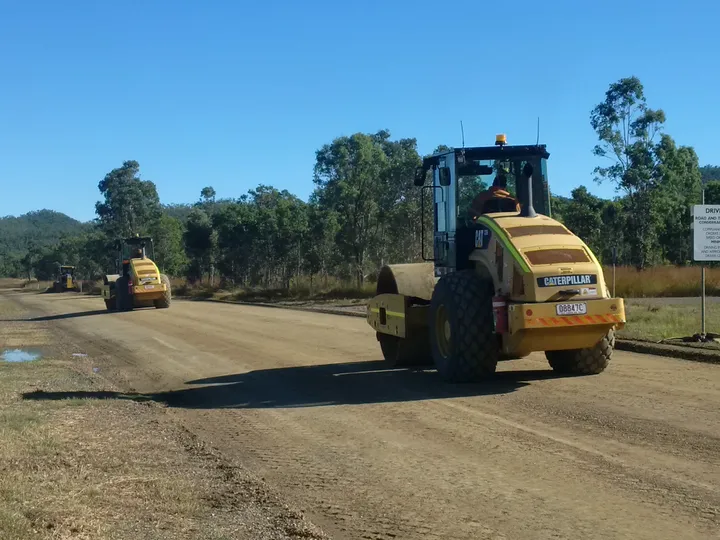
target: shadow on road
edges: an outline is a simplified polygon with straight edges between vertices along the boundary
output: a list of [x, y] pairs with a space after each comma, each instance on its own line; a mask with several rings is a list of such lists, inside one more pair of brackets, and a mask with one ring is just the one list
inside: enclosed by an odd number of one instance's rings
[[24, 394], [23, 399], [52, 400], [85, 398], [98, 399], [125, 399], [137, 401], [156, 401], [172, 407], [195, 409], [245, 408], [250, 409], [311, 407], [417, 401], [510, 393], [534, 381], [559, 377], [550, 370], [501, 371], [492, 379], [486, 382], [473, 384], [447, 384], [439, 380], [437, 373], [427, 370], [387, 369], [382, 361], [348, 363], [261, 370], [239, 374], [187, 381], [192, 387], [152, 394], [109, 392], [49, 392], [37, 391]]
[[23, 321], [34, 322], [59, 320], [68, 319], [98, 315], [112, 313], [106, 309], [100, 309], [96, 310], [87, 311], [79, 312], [74, 312], [62, 314], [50, 315], [36, 317], [25, 319], [20, 319]]
[[92, 295], [71, 291], [72, 292], [58, 293], [53, 299], [53, 301], [66, 301], [64, 300], [75, 301], [84, 300], [93, 301], [97, 302], [102, 300], [102, 297], [99, 295]]

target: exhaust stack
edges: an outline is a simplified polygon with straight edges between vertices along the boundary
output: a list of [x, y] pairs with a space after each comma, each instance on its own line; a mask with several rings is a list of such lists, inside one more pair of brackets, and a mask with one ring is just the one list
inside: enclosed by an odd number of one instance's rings
[[527, 187], [525, 191], [525, 200], [520, 200], [521, 208], [520, 217], [526, 217], [533, 218], [538, 216], [533, 206], [533, 200], [532, 181], [533, 167], [528, 161], [523, 168], [522, 173], [526, 177]]

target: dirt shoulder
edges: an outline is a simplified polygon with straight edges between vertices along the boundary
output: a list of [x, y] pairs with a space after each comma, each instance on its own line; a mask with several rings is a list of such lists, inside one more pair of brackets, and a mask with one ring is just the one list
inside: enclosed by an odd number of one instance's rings
[[264, 539], [325, 538], [320, 531], [279, 499], [263, 483], [171, 419], [163, 405], [144, 399], [101, 399], [106, 396], [124, 395], [105, 371], [105, 359], [86, 352], [82, 342], [62, 332], [46, 320], [29, 311], [7, 294], [0, 293], [0, 353], [15, 361], [38, 355], [35, 360], [22, 362], [0, 360], [0, 538], [7, 540], [34, 538], [70, 538], [219, 539], [223, 538]]

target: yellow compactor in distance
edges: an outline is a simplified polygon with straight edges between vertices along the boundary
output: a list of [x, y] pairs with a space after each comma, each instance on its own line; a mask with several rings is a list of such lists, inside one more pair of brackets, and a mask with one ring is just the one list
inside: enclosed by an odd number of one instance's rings
[[129, 311], [135, 308], [143, 307], [169, 308], [171, 301], [171, 285], [168, 277], [160, 272], [153, 260], [154, 256], [154, 247], [151, 237], [134, 236], [123, 240], [118, 245], [118, 273], [105, 275], [102, 290], [102, 296], [109, 311]]
[[74, 276], [75, 268], [74, 266], [66, 265], [58, 265], [57, 277], [53, 284], [53, 292], [60, 292], [70, 291], [78, 289], [77, 284]]
[[[506, 146], [504, 136], [498, 136], [495, 146], [457, 149], [427, 157], [416, 173], [415, 184], [423, 187], [423, 199], [433, 199], [434, 232], [432, 254], [423, 253], [424, 263], [383, 266], [379, 274], [376, 294], [367, 307], [367, 321], [376, 331], [384, 357], [391, 366], [434, 364], [443, 379], [453, 382], [477, 381], [493, 374], [499, 360], [520, 358], [542, 350], [554, 371], [567, 374], [598, 374], [606, 368], [614, 351], [614, 332], [626, 323], [623, 299], [610, 297], [599, 262], [587, 245], [559, 222], [551, 218], [547, 171], [548, 154], [545, 145]], [[508, 192], [516, 194], [521, 210], [517, 212], [516, 202], [483, 212], [472, 211], [473, 189], [481, 178], [487, 186], [502, 174]], [[432, 172], [432, 184], [425, 185], [428, 171]]]

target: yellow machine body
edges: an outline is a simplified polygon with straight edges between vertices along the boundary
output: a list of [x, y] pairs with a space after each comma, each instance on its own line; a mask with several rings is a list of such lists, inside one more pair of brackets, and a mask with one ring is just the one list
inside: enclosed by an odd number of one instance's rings
[[[498, 136], [494, 147], [467, 147], [445, 150], [424, 158], [415, 173], [414, 184], [421, 187], [421, 250], [426, 263], [383, 266], [378, 276], [376, 294], [367, 307], [367, 321], [375, 331], [385, 359], [392, 366], [434, 364], [441, 377], [450, 382], [466, 382], [483, 379], [495, 372], [498, 360], [518, 358], [542, 351], [553, 370], [562, 374], [597, 375], [609, 365], [615, 342], [615, 331], [626, 323], [624, 300], [610, 297], [600, 263], [586, 244], [552, 216], [547, 170], [548, 153], [544, 144], [508, 146], [505, 135]], [[432, 199], [432, 250], [426, 251], [425, 196]], [[427, 184], [427, 174], [432, 170], [432, 182]]]
[[58, 274], [52, 288], [57, 292], [71, 291], [78, 289], [74, 274], [75, 266], [62, 265], [58, 267]]
[[[146, 307], [169, 307], [170, 283], [166, 276], [161, 274], [156, 264], [150, 258], [133, 258], [125, 262], [127, 269], [127, 277], [129, 278], [128, 293], [126, 297], [130, 299], [131, 305], [127, 305], [127, 309]], [[118, 296], [118, 286], [125, 286], [125, 281], [121, 280], [122, 285], [118, 281], [122, 276], [118, 274], [104, 275], [103, 285], [101, 289], [101, 294], [106, 303], [108, 309], [115, 309]], [[157, 305], [164, 301], [169, 305]]]
[[[476, 272], [493, 281], [496, 296], [507, 298], [507, 331], [501, 334], [503, 354], [507, 357], [523, 357], [534, 351], [548, 351], [590, 348], [597, 344], [610, 330], [623, 328], [626, 320], [623, 298], [610, 298], [600, 263], [584, 242], [556, 220], [540, 215], [531, 219], [519, 217], [517, 213], [496, 213], [481, 216], [477, 221], [489, 233], [477, 235], [476, 246], [468, 256]], [[439, 278], [433, 276], [433, 265], [429, 263], [384, 266], [379, 276], [378, 293], [367, 305], [367, 322], [379, 333], [406, 339], [428, 332], [427, 312], [434, 285]]]

